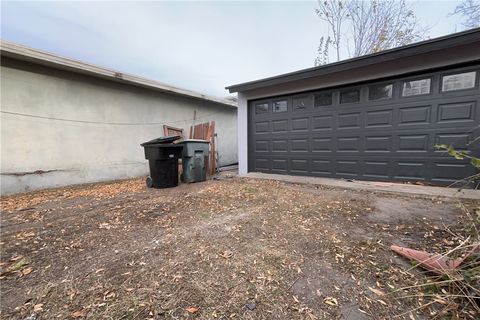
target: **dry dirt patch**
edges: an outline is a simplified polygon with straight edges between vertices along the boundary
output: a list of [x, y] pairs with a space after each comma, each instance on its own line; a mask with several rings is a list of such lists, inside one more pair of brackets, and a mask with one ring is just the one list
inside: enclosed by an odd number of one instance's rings
[[[417, 299], [402, 299], [397, 295], [376, 296], [368, 287], [387, 292], [418, 281], [415, 271], [405, 272], [409, 268], [388, 249], [391, 243], [410, 245], [420, 249], [443, 250], [447, 245], [441, 240], [456, 241], [445, 229], [446, 225], [452, 230], [461, 227], [462, 212], [452, 203], [443, 199], [398, 196], [249, 179], [232, 178], [159, 190], [146, 189], [142, 179], [44, 191], [2, 198], [1, 281], [2, 291], [1, 318], [28, 319], [188, 319], [323, 319], [386, 318], [418, 307]], [[411, 314], [416, 318], [427, 318], [431, 310], [421, 309]], [[471, 201], [466, 204], [472, 207], [479, 205]], [[406, 314], [400, 318], [411, 318]]]

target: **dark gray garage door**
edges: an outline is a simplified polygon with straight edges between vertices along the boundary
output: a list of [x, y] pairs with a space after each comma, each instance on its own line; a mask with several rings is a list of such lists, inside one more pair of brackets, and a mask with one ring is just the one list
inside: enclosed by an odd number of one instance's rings
[[467, 161], [459, 161], [434, 148], [435, 144], [450, 144], [460, 150], [468, 150], [476, 155], [480, 154], [480, 140], [474, 140], [479, 136], [480, 113], [479, 64], [472, 66], [358, 85], [251, 101], [249, 105], [249, 171], [298, 175], [337, 177], [353, 179], [396, 181], [427, 181], [438, 184], [447, 184], [476, 173]]

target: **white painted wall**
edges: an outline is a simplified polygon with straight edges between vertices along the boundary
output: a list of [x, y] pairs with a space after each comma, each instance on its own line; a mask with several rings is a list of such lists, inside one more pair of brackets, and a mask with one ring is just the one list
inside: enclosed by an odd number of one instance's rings
[[239, 174], [244, 175], [248, 173], [248, 101], [246, 96], [242, 93], [238, 93], [238, 109], [237, 122], [238, 130], [237, 134], [238, 138], [238, 152]]
[[[218, 138], [219, 164], [225, 165], [237, 162], [237, 135], [236, 108], [207, 101], [168, 94], [57, 70], [3, 58], [1, 73], [1, 194], [8, 194], [44, 188], [148, 175], [148, 166], [140, 143], [163, 135], [163, 124], [184, 128], [187, 134], [191, 124], [215, 121]], [[38, 170], [51, 171], [46, 173], [33, 173]], [[193, 121], [194, 110], [196, 110], [197, 120]]]

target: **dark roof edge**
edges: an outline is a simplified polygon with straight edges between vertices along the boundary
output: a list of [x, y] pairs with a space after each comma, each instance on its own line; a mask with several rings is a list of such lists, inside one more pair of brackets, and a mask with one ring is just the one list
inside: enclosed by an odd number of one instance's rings
[[387, 61], [391, 60], [415, 55], [432, 51], [444, 49], [473, 42], [480, 41], [480, 28], [475, 28], [469, 30], [406, 45], [358, 57], [348, 59], [316, 67], [308, 68], [292, 72], [261, 79], [232, 85], [225, 88], [231, 93], [245, 91], [249, 90], [313, 77], [337, 72]]
[[76, 60], [64, 57], [40, 50], [3, 40], [0, 40], [0, 47], [1, 56], [3, 56], [18, 60], [42, 65], [61, 70], [87, 75], [112, 81], [163, 92], [165, 93], [197, 99], [216, 103], [231, 107], [237, 107], [236, 103], [229, 100], [204, 94], [186, 89], [180, 88], [156, 81], [133, 75], [102, 67]]

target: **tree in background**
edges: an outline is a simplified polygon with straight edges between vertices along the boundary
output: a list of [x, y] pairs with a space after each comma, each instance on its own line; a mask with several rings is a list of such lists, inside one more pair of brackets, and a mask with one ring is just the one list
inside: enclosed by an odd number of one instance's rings
[[462, 15], [467, 20], [463, 23], [466, 28], [473, 28], [480, 27], [480, 0], [463, 0], [461, 4], [456, 7], [453, 14], [458, 15]]
[[[345, 50], [351, 58], [404, 45], [424, 39], [426, 30], [421, 27], [417, 18], [409, 6], [407, 6], [405, 0], [375, 0], [371, 1], [353, 0], [319, 0], [316, 12], [320, 19], [328, 23], [328, 37], [322, 36], [315, 65], [329, 63], [330, 44], [336, 57], [336, 61], [341, 60], [341, 51]], [[330, 38], [331, 42], [325, 41]]]
[[329, 35], [326, 39], [323, 35], [320, 39], [320, 42], [318, 48], [318, 54], [316, 59], [315, 60], [315, 66], [327, 64], [328, 62], [328, 54], [329, 48], [333, 41]]

